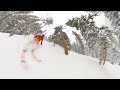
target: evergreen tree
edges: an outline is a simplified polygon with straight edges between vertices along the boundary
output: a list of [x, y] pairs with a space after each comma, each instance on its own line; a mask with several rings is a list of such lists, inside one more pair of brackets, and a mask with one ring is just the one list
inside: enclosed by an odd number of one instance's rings
[[[25, 35], [31, 34], [35, 34], [39, 32], [42, 32], [41, 28], [43, 27], [43, 23], [44, 21], [45, 25], [49, 25], [53, 23], [53, 22], [52, 18], [47, 18], [43, 20], [36, 16], [31, 14], [32, 13], [34, 12], [31, 11], [0, 11], [0, 24], [1, 22], [0, 26], [0, 30], [1, 32], [10, 33], [10, 37], [11, 36], [14, 34]], [[40, 23], [38, 23], [38, 21], [43, 21]]]
[[41, 19], [43, 23], [43, 24], [48, 25], [54, 24], [53, 23], [54, 21], [52, 17], [49, 17]]
[[63, 27], [62, 25], [58, 26], [57, 26], [53, 29], [55, 29], [55, 31], [52, 36], [51, 38], [54, 44], [54, 47], [56, 43], [57, 44], [63, 47], [66, 55], [68, 55], [68, 51], [70, 47], [70, 41], [66, 33], [62, 31]]
[[[93, 21], [94, 17], [94, 16], [98, 16], [96, 14], [94, 15], [89, 14], [88, 16], [84, 15], [80, 15], [82, 16], [78, 18], [78, 17], [70, 19], [65, 23], [67, 26], [74, 27], [77, 29], [75, 30], [80, 30], [80, 34], [79, 39], [78, 39], [82, 49], [85, 49], [85, 43], [84, 42], [88, 43], [87, 42], [87, 39], [89, 39], [88, 36], [91, 31], [93, 31], [94, 34], [94, 30], [96, 26], [94, 20]], [[85, 54], [85, 50], [82, 50], [82, 54]], [[74, 34], [75, 36], [75, 33]]]
[[[73, 31], [71, 32], [75, 35], [76, 39], [76, 43], [78, 43], [78, 46], [82, 46], [78, 49], [76, 50], [79, 50], [80, 48], [80, 54], [81, 54], [85, 55], [85, 51], [84, 44], [83, 43], [80, 35]], [[79, 51], [77, 51], [77, 52], [78, 52]]]

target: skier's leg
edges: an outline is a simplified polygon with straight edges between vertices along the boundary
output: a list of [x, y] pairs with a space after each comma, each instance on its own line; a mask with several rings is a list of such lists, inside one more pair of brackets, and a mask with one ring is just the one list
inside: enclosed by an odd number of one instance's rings
[[36, 55], [35, 54], [35, 49], [33, 49], [31, 50], [33, 58], [36, 59], [37, 59]]
[[27, 49], [23, 49], [21, 56], [21, 65], [24, 70], [28, 70], [29, 68], [28, 64], [26, 62], [26, 55]]
[[39, 45], [36, 46], [36, 47], [31, 50], [33, 58], [37, 60], [37, 58], [35, 54], [35, 52], [39, 47]]
[[26, 55], [27, 49], [23, 49], [21, 56], [22, 61], [24, 62], [26, 59]]
[[42, 39], [41, 41], [41, 46], [42, 44]]

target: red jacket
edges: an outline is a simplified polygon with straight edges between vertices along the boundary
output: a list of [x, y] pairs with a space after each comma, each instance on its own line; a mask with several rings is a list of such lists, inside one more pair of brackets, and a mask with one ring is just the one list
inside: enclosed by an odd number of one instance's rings
[[34, 36], [34, 37], [37, 43], [40, 43], [38, 42], [43, 41], [44, 37], [44, 35], [38, 35]]

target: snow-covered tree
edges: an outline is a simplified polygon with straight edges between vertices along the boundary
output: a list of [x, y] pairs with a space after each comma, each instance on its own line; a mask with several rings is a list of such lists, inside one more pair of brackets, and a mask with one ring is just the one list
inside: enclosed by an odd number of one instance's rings
[[80, 54], [86, 55], [85, 54], [85, 48], [83, 42], [83, 41], [80, 35], [73, 31], [71, 32], [75, 35], [76, 41], [76, 42], [78, 45], [79, 47], [80, 45], [79, 49], [76, 50], [79, 50], [80, 48]]
[[52, 17], [46, 17], [48, 18], [44, 18], [40, 20], [44, 23], [42, 24], [49, 25], [53, 24], [54, 21]]
[[[85, 50], [84, 51], [83, 49], [85, 49], [85, 42], [87, 45], [88, 43], [86, 42], [90, 40], [87, 40], [92, 38], [89, 37], [90, 33], [94, 33], [94, 30], [96, 27], [95, 23], [93, 19], [95, 18], [93, 17], [98, 15], [94, 14], [94, 15], [89, 14], [88, 16], [84, 15], [80, 15], [82, 16], [78, 18], [78, 17], [70, 19], [65, 23], [67, 26], [73, 27], [77, 28], [75, 29], [80, 31], [79, 38], [80, 39], [78, 39], [82, 49], [82, 51], [82, 54], [85, 54]], [[75, 33], [74, 34], [75, 36]]]
[[77, 35], [77, 33], [73, 32], [75, 36], [76, 33], [76, 37], [78, 41], [77, 42], [79, 41], [79, 45], [81, 49], [79, 50], [83, 52], [82, 54], [89, 55], [93, 57], [101, 59], [100, 60], [100, 65], [103, 62], [104, 65], [106, 60], [107, 60], [108, 54], [107, 50], [114, 47], [112, 46], [116, 46], [118, 43], [118, 41], [115, 36], [116, 36], [115, 33], [108, 29], [109, 28], [105, 26], [99, 27], [101, 28], [96, 27], [94, 20], [94, 16], [96, 16], [100, 13], [102, 12], [94, 12], [94, 14], [90, 14], [87, 16], [83, 16], [83, 15], [79, 18], [75, 17], [77, 18], [69, 19], [69, 21], [65, 24], [71, 27], [75, 27], [77, 29], [75, 30], [80, 30], [80, 34]]
[[[41, 28], [44, 26], [41, 24], [49, 25], [53, 23], [53, 22], [52, 18], [47, 18], [43, 20], [38, 17], [34, 15], [31, 14], [34, 12], [30, 11], [0, 11], [0, 24], [1, 22], [0, 26], [0, 30], [1, 32], [10, 33], [10, 36], [14, 35], [12, 34], [26, 35], [31, 34], [35, 34], [39, 32], [42, 32]], [[40, 23], [38, 23], [38, 21], [43, 21]]]
[[70, 48], [70, 41], [66, 33], [62, 31], [64, 29], [62, 25], [58, 26], [57, 26], [53, 29], [55, 29], [55, 31], [52, 35], [52, 36], [48, 38], [51, 39], [51, 40], [54, 44], [55, 47], [55, 44], [57, 44], [63, 47], [66, 55], [68, 55], [68, 51]]

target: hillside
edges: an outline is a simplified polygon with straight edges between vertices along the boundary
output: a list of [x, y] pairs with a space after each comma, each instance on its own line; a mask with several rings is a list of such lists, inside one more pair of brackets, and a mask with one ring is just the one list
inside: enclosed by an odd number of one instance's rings
[[24, 79], [31, 78], [37, 78], [41, 79], [42, 78], [48, 79], [55, 78], [64, 79], [68, 78], [73, 79], [90, 79], [90, 78], [94, 79], [99, 78], [97, 79], [120, 78], [120, 66], [116, 65], [113, 65], [107, 62], [106, 63], [104, 66], [100, 66], [97, 59], [92, 58], [88, 56], [81, 55], [74, 52], [70, 51], [68, 56], [65, 55], [64, 52], [63, 48], [57, 45], [54, 48], [52, 43], [45, 41], [44, 41], [42, 46], [40, 46], [40, 47], [36, 53], [36, 54], [40, 60], [42, 60], [43, 61], [39, 63], [34, 60], [33, 59], [30, 54], [29, 52], [27, 55], [27, 63], [28, 67], [27, 69], [23, 68], [23, 66], [20, 62], [20, 55], [22, 47], [26, 39], [24, 36], [15, 35], [11, 37], [8, 37], [8, 34], [2, 33], [0, 33], [0, 55], [1, 53], [0, 60], [0, 78], [26, 78]]

